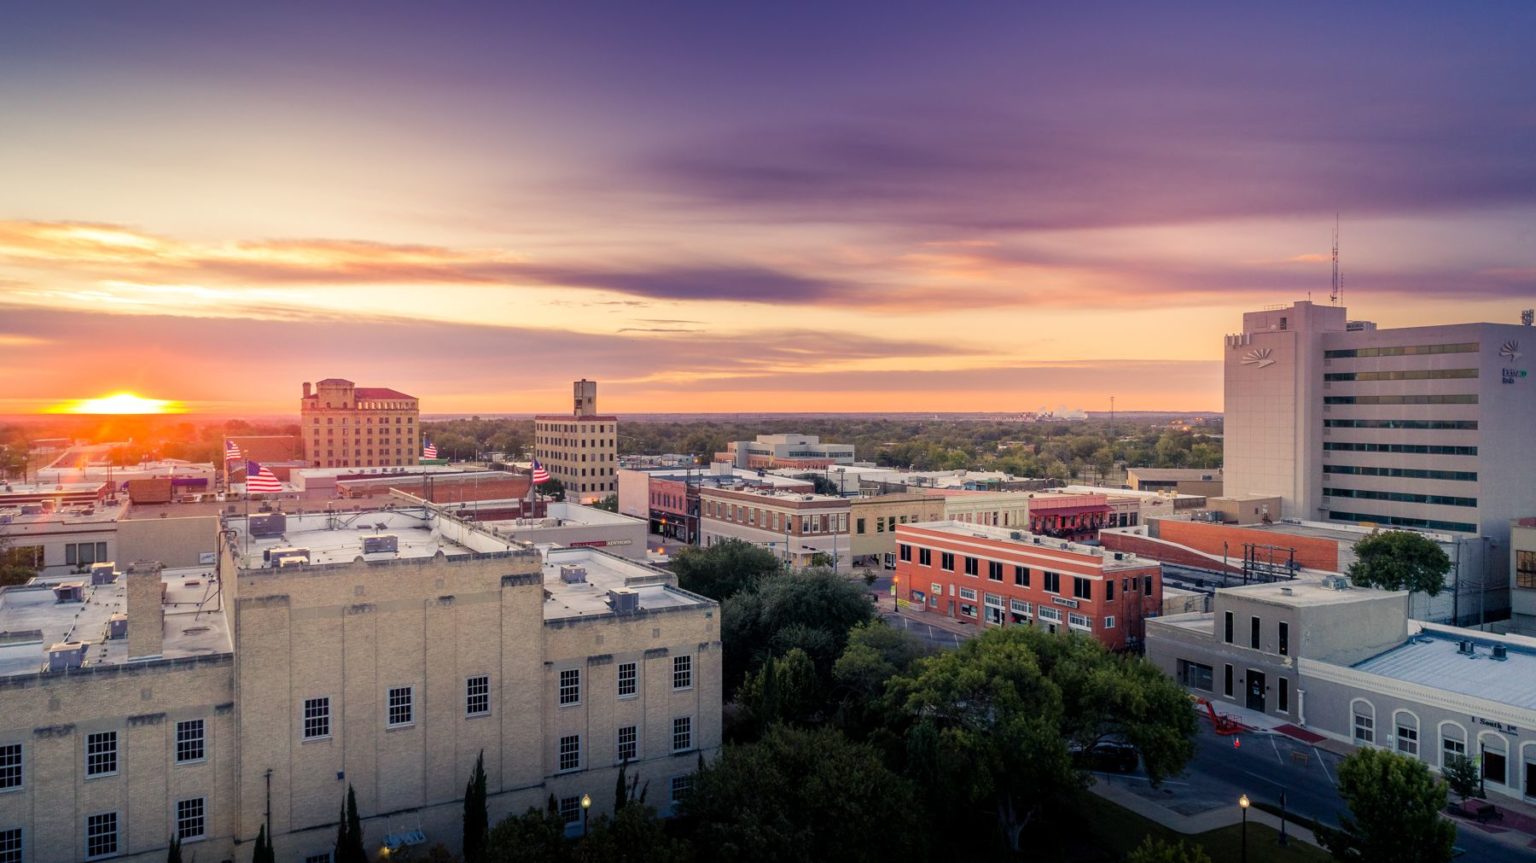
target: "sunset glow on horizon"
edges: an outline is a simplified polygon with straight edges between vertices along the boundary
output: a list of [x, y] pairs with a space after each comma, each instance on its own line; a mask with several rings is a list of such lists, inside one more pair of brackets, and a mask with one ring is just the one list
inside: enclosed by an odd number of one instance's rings
[[146, 398], [127, 392], [120, 392], [102, 397], [71, 400], [49, 408], [43, 413], [85, 415], [157, 415], [186, 413], [186, 407], [180, 401]]
[[831, 8], [663, 3], [651, 8], [612, 3], [536, 7], [294, 4], [159, 6], [102, 6], [85, 14], [53, 3], [19, 7], [0, 34], [0, 99], [13, 119], [0, 150], [0, 414], [41, 412], [70, 394], [131, 387], [233, 415], [296, 413], [300, 382], [334, 376], [417, 395], [425, 413], [543, 413], [565, 404], [570, 379], [599, 379], [612, 412], [1107, 410], [1221, 410], [1221, 343], [1247, 310], [1307, 298], [1328, 302], [1334, 217], [1339, 214], [1349, 317], [1395, 327], [1459, 320], [1511, 321], [1536, 298], [1536, 97], [1535, 6], [1281, 5], [1244, 12], [1126, 3], [1099, 9], [846, 3]]

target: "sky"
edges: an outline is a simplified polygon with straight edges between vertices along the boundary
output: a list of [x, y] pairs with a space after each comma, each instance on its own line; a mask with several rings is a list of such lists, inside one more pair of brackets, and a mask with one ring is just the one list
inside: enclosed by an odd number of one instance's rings
[[1478, 320], [1514, 322], [1536, 295], [1536, 3], [928, 3], [606, 2], [552, 3], [92, 3], [65, 0], [0, 9], [0, 414], [124, 390], [213, 412], [295, 413], [302, 382], [337, 376], [418, 395], [425, 413], [563, 412], [574, 378], [598, 379], [604, 412], [1107, 410], [1220, 410], [1222, 339], [1249, 309], [1301, 299], [1328, 302], [1334, 217], [1339, 216], [1345, 301], [1353, 316], [1392, 326]]

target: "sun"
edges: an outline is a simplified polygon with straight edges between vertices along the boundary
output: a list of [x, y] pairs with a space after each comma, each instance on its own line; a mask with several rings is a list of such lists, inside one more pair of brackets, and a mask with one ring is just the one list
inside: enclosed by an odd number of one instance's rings
[[53, 406], [45, 412], [54, 414], [115, 415], [174, 414], [186, 412], [182, 402], [141, 397], [129, 392], [119, 392], [104, 397], [73, 400]]

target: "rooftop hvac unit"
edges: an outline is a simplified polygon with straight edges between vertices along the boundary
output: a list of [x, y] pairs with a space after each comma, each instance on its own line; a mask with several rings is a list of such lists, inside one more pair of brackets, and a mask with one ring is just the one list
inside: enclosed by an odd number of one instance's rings
[[398, 553], [398, 536], [391, 534], [380, 534], [362, 537], [362, 549], [364, 554], [383, 553]]
[[1491, 659], [1498, 661], [1507, 661], [1507, 646], [1500, 644], [1498, 645], [1493, 645], [1491, 649]]
[[562, 582], [568, 584], [574, 584], [585, 583], [587, 574], [586, 570], [583, 566], [568, 564], [564, 564], [560, 566], [560, 577]]
[[91, 583], [93, 586], [111, 584], [115, 581], [116, 574], [115, 569], [115, 564], [110, 562], [92, 564], [90, 569]]
[[1340, 591], [1350, 589], [1351, 585], [1349, 577], [1341, 575], [1330, 575], [1324, 577], [1321, 581], [1321, 587], [1327, 589]]
[[128, 626], [128, 619], [126, 614], [120, 613], [115, 613], [109, 619], [109, 639], [120, 639], [126, 637]]
[[263, 561], [268, 562], [274, 562], [286, 557], [297, 557], [308, 563], [310, 555], [310, 549], [299, 547], [276, 547], [263, 550]]
[[1473, 641], [1469, 640], [1461, 640], [1458, 644], [1458, 653], [1464, 655], [1471, 656], [1475, 655], [1475, 645]]
[[1011, 539], [1017, 541], [1023, 539], [1023, 534], [1019, 531], [1013, 531], [1009, 534]]
[[48, 671], [55, 672], [80, 668], [83, 664], [86, 652], [89, 646], [89, 642], [62, 642], [53, 644], [48, 650]]
[[286, 514], [279, 512], [272, 512], [250, 516], [248, 524], [249, 535], [254, 538], [261, 538], [280, 537], [287, 531]]
[[609, 590], [609, 604], [613, 612], [617, 614], [631, 614], [639, 611], [639, 596], [637, 591], [625, 588]]
[[1124, 553], [1118, 551], [1113, 553], [1113, 559], [1118, 561], [1126, 559]]
[[53, 589], [58, 603], [83, 602], [84, 582], [67, 582], [56, 585]]
[[274, 566], [279, 569], [287, 569], [301, 567], [308, 563], [308, 558], [304, 556], [291, 555], [279, 557], [274, 559]]

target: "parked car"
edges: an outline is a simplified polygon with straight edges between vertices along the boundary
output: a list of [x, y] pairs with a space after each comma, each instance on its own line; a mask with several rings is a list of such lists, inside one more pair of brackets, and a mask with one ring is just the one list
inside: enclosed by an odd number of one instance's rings
[[1139, 754], [1133, 745], [1119, 741], [1101, 741], [1086, 749], [1074, 744], [1069, 749], [1074, 765], [1083, 770], [1123, 773], [1135, 772], [1139, 764]]

